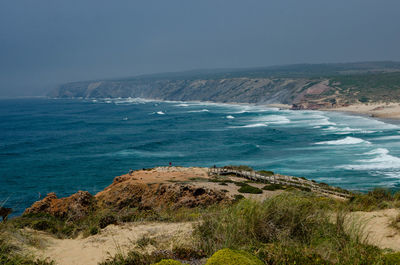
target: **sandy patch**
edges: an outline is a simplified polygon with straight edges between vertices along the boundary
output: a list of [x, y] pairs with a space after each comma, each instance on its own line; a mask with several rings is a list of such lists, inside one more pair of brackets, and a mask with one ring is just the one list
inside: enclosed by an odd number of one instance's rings
[[131, 176], [135, 179], [137, 183], [141, 183], [145, 184], [152, 183], [166, 183], [182, 181], [189, 181], [196, 178], [209, 178], [208, 173], [208, 168], [192, 167], [158, 167], [148, 170], [140, 170], [134, 171], [131, 175], [127, 174], [121, 176]]
[[[67, 239], [57, 239], [47, 235], [42, 235], [46, 241], [47, 247], [38, 251], [38, 256], [44, 257], [48, 257], [60, 265], [86, 265], [97, 264], [109, 257], [114, 255], [120, 251], [125, 253], [130, 249], [137, 247], [136, 241], [144, 236], [157, 240], [157, 247], [164, 249], [172, 249], [173, 245], [186, 242], [190, 240], [193, 227], [189, 221], [184, 223], [129, 223], [117, 226], [111, 225], [102, 230], [100, 234], [85, 238]], [[155, 246], [148, 246], [149, 250], [155, 249]]]
[[292, 105], [286, 104], [280, 104], [277, 103], [273, 104], [268, 104], [265, 106], [270, 107], [284, 109], [289, 109], [293, 106]]
[[339, 111], [348, 112], [367, 115], [372, 117], [392, 119], [400, 119], [400, 104], [398, 103], [376, 103], [372, 104], [356, 104], [345, 107], [334, 108], [330, 109], [326, 109], [326, 110], [333, 111]]
[[400, 213], [400, 210], [396, 209], [387, 209], [385, 210], [376, 211], [370, 212], [357, 212], [351, 213], [351, 216], [356, 223], [360, 223], [364, 228], [363, 234], [367, 237], [367, 242], [372, 245], [376, 246], [383, 249], [388, 248], [396, 251], [400, 251], [400, 231], [390, 226], [390, 224], [395, 217]]

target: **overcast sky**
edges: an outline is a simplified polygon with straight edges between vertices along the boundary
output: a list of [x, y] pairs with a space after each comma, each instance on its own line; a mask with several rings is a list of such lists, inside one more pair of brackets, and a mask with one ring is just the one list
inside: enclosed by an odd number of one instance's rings
[[280, 64], [387, 60], [400, 61], [400, 0], [394, 0], [157, 0], [62, 0], [0, 0], [0, 97], [40, 95], [55, 86], [65, 82], [92, 79], [131, 76], [139, 74], [209, 68], [266, 66]]

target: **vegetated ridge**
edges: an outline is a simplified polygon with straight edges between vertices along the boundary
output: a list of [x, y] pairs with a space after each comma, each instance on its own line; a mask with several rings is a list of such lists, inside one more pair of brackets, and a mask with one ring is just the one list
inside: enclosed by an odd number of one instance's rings
[[201, 101], [267, 104], [292, 104], [294, 109], [316, 109], [341, 107], [359, 103], [394, 102], [400, 102], [400, 63], [392, 62], [365, 62], [363, 63], [328, 64], [303, 64], [260, 68], [205, 70], [139, 76], [130, 78], [98, 80], [68, 83], [60, 86], [49, 93], [48, 96], [58, 98], [137, 98], [184, 101]]

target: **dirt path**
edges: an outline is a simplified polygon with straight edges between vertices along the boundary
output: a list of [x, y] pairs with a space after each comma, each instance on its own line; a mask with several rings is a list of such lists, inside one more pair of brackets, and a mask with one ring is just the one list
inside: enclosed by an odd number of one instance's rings
[[[38, 255], [44, 258], [48, 257], [53, 260], [59, 265], [94, 265], [121, 251], [125, 253], [130, 249], [138, 248], [137, 241], [145, 236], [155, 240], [158, 248], [165, 249], [171, 249], [174, 244], [184, 243], [191, 238], [192, 227], [192, 223], [158, 223], [126, 224], [117, 226], [111, 225], [106, 228], [99, 234], [85, 238], [69, 239], [58, 239], [45, 235], [43, 236], [46, 241], [47, 247], [38, 251]], [[156, 248], [150, 245], [145, 248], [149, 251]]]

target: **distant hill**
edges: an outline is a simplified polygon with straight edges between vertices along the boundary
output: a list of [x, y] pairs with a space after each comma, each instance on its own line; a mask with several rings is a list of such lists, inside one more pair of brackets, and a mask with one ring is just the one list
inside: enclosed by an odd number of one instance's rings
[[97, 80], [68, 83], [60, 86], [48, 94], [50, 97], [63, 98], [95, 98], [136, 97], [152, 99], [189, 101], [193, 100], [268, 104], [272, 103], [293, 104], [295, 108], [315, 109], [349, 105], [360, 102], [400, 102], [400, 62], [382, 62], [337, 63], [333, 64], [302, 64], [240, 69], [215, 69], [145, 75], [126, 78]]

